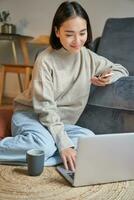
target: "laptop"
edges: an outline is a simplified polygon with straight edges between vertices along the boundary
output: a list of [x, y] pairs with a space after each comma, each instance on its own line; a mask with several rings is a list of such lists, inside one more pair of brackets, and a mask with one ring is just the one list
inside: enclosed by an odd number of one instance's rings
[[57, 170], [72, 184], [72, 186], [78, 187], [79, 186], [99, 184], [119, 181], [132, 180], [134, 179], [134, 133], [120, 133], [115, 134], [109, 134], [92, 136], [87, 138], [79, 138], [78, 143], [76, 162], [76, 166], [75, 173], [71, 171], [65, 169], [63, 165], [61, 166], [57, 166]]

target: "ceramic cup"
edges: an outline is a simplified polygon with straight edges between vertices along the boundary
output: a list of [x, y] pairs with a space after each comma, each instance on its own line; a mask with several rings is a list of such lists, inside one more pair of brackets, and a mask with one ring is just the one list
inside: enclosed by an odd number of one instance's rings
[[28, 150], [26, 154], [26, 158], [28, 167], [28, 174], [31, 176], [36, 176], [40, 175], [43, 171], [44, 167], [44, 161], [45, 155], [43, 150], [33, 149], [29, 150]]

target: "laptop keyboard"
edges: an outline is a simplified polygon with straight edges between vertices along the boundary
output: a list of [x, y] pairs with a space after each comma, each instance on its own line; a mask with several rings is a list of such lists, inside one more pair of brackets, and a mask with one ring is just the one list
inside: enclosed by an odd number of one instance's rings
[[74, 172], [69, 172], [67, 173], [73, 180], [74, 178]]

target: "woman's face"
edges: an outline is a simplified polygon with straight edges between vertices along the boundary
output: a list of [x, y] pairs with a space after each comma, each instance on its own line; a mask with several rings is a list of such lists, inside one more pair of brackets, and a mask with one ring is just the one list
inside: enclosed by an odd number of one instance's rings
[[59, 29], [57, 30], [56, 31], [56, 35], [60, 40], [61, 43], [63, 47], [71, 53], [78, 53], [80, 50], [82, 46], [84, 46], [85, 43], [87, 39], [87, 25], [86, 20], [82, 18], [77, 16], [78, 17], [71, 18], [63, 23]]

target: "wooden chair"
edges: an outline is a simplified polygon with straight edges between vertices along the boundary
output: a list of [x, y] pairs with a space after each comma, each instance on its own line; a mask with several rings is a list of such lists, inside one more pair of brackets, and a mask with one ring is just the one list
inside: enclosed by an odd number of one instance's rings
[[[20, 91], [23, 91], [27, 86], [30, 79], [30, 75], [32, 67], [29, 63], [29, 55], [27, 47], [27, 42], [32, 39], [34, 38], [30, 36], [20, 35], [4, 34], [0, 34], [0, 41], [2, 42], [3, 41], [10, 43], [10, 48], [8, 49], [4, 48], [1, 42], [1, 45], [1, 54], [4, 54], [4, 60], [0, 60], [1, 64], [0, 62], [0, 104], [2, 104], [2, 97], [4, 92], [5, 82], [5, 78], [7, 73], [14, 73], [18, 75], [18, 79], [20, 88]], [[19, 48], [23, 58], [23, 64], [19, 64], [17, 50]], [[24, 74], [25, 76], [25, 80], [24, 85], [21, 79], [21, 74]], [[12, 62], [8, 61], [9, 54], [13, 56]]]
[[[14, 60], [14, 64], [4, 64], [4, 63], [0, 65], [0, 104], [2, 104], [2, 97], [4, 92], [5, 82], [5, 78], [7, 73], [16, 73], [18, 76], [18, 78], [20, 89], [21, 92], [28, 87], [30, 80], [33, 65], [30, 65], [30, 61], [28, 49], [27, 47], [28, 43], [39, 45], [41, 44], [45, 46], [44, 47], [49, 45], [49, 36], [47, 35], [40, 35], [39, 37], [32, 39], [28, 36], [12, 36], [12, 38], [8, 37], [9, 41], [10, 39], [12, 43], [12, 48]], [[16, 49], [15, 42], [16, 39], [18, 39], [20, 44], [20, 46], [23, 56], [24, 64], [19, 64], [18, 61]], [[19, 75], [24, 74], [24, 81], [22, 84], [21, 76]]]
[[17, 75], [23, 74], [25, 75], [24, 80], [24, 86], [23, 86], [21, 81], [19, 78], [19, 84], [21, 88], [20, 87], [21, 91], [22, 91], [27, 88], [29, 84], [32, 71], [33, 66], [31, 65], [22, 65], [18, 64], [20, 65], [15, 64], [17, 65], [11, 64], [4, 64], [0, 66], [0, 104], [2, 104], [2, 99], [4, 91], [5, 81], [6, 73], [14, 73], [19, 74]]

